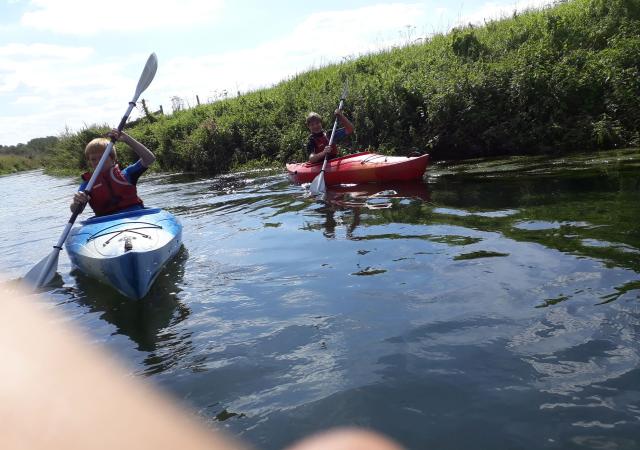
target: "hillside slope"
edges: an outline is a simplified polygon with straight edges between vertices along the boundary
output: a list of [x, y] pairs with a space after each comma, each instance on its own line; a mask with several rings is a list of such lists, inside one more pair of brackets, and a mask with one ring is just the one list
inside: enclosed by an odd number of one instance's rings
[[[217, 172], [254, 160], [286, 161], [306, 158], [302, 151], [307, 133], [303, 118], [311, 109], [327, 117], [335, 107], [343, 80], [349, 79], [350, 91], [345, 110], [357, 127], [349, 145], [355, 148], [375, 148], [384, 152], [400, 154], [428, 151], [436, 160], [511, 154], [556, 153], [639, 145], [640, 49], [640, 0], [573, 0], [539, 11], [530, 11], [478, 27], [470, 26], [430, 38], [424, 42], [371, 55], [301, 74], [272, 87], [164, 116], [149, 116], [132, 127], [129, 132], [156, 152], [160, 169]], [[50, 167], [84, 167], [82, 148], [100, 130], [92, 128], [62, 136]]]

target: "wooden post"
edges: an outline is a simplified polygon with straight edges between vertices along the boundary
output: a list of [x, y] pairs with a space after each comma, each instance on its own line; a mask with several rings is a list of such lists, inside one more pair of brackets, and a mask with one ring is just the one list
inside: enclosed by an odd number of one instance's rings
[[200, 106], [200, 103], [199, 96], [196, 94], [197, 105]]

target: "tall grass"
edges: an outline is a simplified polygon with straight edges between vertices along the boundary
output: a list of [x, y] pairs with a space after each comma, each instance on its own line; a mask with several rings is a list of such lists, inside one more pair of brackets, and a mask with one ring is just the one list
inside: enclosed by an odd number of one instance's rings
[[25, 144], [23, 143], [8, 146], [0, 145], [0, 175], [4, 174], [17, 172], [25, 170], [30, 170], [43, 167], [44, 161], [48, 153], [52, 151], [59, 138], [50, 135], [49, 137], [32, 139]]
[[[531, 11], [480, 26], [469, 26], [429, 38], [423, 43], [385, 51], [300, 74], [273, 87], [139, 122], [129, 132], [156, 152], [160, 169], [219, 172], [255, 160], [285, 161], [306, 159], [303, 148], [307, 133], [303, 120], [307, 111], [315, 110], [328, 117], [335, 107], [343, 80], [349, 79], [350, 91], [345, 110], [357, 129], [349, 145], [358, 148], [373, 148], [386, 153], [406, 154], [415, 151], [427, 151], [436, 159], [458, 159], [478, 156], [586, 151], [640, 144], [638, 101], [640, 94], [640, 0], [577, 0], [556, 2], [556, 7]], [[82, 147], [98, 131], [92, 128], [61, 137], [52, 165], [83, 168]]]
[[28, 157], [16, 155], [4, 154], [0, 154], [0, 175], [8, 174], [26, 170], [30, 170], [42, 167], [42, 159], [38, 157]]

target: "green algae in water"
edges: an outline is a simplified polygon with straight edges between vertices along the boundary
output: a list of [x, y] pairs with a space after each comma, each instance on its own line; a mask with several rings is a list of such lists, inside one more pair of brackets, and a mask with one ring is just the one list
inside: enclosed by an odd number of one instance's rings
[[455, 256], [453, 259], [457, 261], [460, 260], [467, 260], [484, 258], [499, 257], [505, 257], [510, 255], [508, 253], [504, 253], [488, 251], [477, 251], [475, 252], [467, 253]]
[[387, 270], [383, 269], [376, 269], [369, 267], [366, 268], [357, 272], [352, 273], [351, 275], [360, 276], [369, 276], [381, 274], [387, 272]]
[[215, 416], [215, 420], [220, 422], [225, 421], [229, 419], [234, 417], [239, 418], [243, 418], [247, 416], [243, 413], [240, 413], [230, 412], [225, 408], [224, 410], [219, 413]]
[[623, 295], [629, 292], [633, 291], [637, 291], [637, 298], [640, 298], [640, 280], [634, 281], [627, 283], [620, 287], [616, 287], [615, 290], [618, 292], [601, 297], [603, 302], [599, 304], [605, 304], [613, 302], [619, 299]]
[[543, 304], [536, 306], [536, 308], [544, 308], [558, 304], [571, 298], [571, 297], [566, 295], [562, 295], [555, 298], [546, 299]]

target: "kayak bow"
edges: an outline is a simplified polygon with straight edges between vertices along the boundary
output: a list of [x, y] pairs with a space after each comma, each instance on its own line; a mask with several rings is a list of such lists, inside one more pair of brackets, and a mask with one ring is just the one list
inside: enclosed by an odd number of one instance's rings
[[145, 208], [136, 210], [118, 213], [111, 215], [91, 218], [83, 222], [72, 230], [66, 244], [66, 249], [73, 265], [86, 274], [110, 285], [129, 298], [136, 299], [144, 297], [165, 265], [180, 249], [182, 242], [182, 225], [171, 213], [158, 208]]

